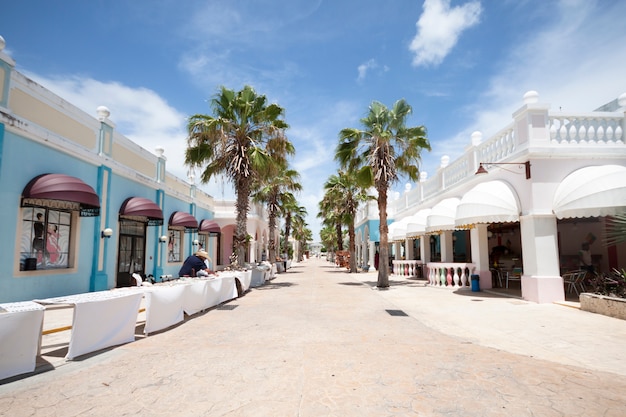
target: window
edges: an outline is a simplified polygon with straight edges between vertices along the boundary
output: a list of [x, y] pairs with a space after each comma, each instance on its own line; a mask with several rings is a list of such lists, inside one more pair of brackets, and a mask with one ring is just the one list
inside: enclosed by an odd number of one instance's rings
[[20, 250], [20, 270], [44, 270], [70, 268], [70, 243], [72, 228], [72, 213], [68, 211], [57, 210], [44, 207], [25, 207], [21, 209], [23, 214], [22, 223], [22, 236]]
[[181, 262], [181, 252], [182, 252], [181, 248], [182, 236], [183, 231], [181, 230], [170, 229], [168, 239], [168, 262]]
[[208, 234], [203, 233], [199, 233], [198, 236], [198, 242], [199, 242], [198, 246], [198, 250], [203, 250], [208, 251]]

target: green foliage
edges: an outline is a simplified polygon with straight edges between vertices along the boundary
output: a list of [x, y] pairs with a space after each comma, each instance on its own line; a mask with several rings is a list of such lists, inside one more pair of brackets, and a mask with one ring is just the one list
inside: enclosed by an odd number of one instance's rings
[[606, 230], [606, 238], [604, 244], [608, 246], [615, 245], [626, 242], [626, 213], [621, 213], [607, 219]]

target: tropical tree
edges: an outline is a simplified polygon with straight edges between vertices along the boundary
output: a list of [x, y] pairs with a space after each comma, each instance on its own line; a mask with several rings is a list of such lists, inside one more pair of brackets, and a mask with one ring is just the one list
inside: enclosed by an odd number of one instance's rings
[[236, 91], [221, 87], [210, 103], [214, 115], [197, 114], [190, 117], [187, 125], [188, 135], [188, 145], [185, 155], [185, 164], [193, 168], [203, 168], [200, 178], [201, 183], [206, 183], [215, 175], [224, 174], [234, 186], [236, 197], [236, 230], [233, 243], [236, 250], [237, 264], [242, 267], [244, 262], [247, 233], [247, 222], [252, 184], [269, 173], [272, 164], [286, 164], [285, 156], [293, 152], [293, 146], [285, 136], [284, 131], [289, 125], [283, 120], [284, 109], [277, 104], [268, 104], [266, 96], [257, 94], [251, 86], [245, 86], [242, 90]]
[[329, 201], [333, 201], [338, 210], [338, 214], [340, 223], [348, 227], [349, 247], [350, 256], [349, 261], [350, 273], [357, 273], [356, 256], [355, 227], [355, 217], [359, 204], [373, 197], [368, 196], [366, 188], [359, 185], [354, 171], [346, 171], [340, 170], [336, 175], [332, 174], [324, 185]]
[[333, 233], [334, 245], [331, 245], [338, 251], [343, 251], [343, 234], [341, 208], [336, 202], [332, 191], [326, 191], [322, 199], [318, 204], [319, 208], [318, 216], [317, 217], [322, 219], [323, 224], [332, 229]]
[[322, 228], [320, 231], [320, 238], [323, 244], [327, 249], [327, 261], [334, 261], [334, 255], [336, 248], [335, 246], [336, 242], [336, 233], [334, 225], [329, 225], [324, 219], [322, 222]]
[[606, 238], [604, 244], [608, 246], [609, 245], [615, 245], [626, 242], [626, 213], [620, 213], [608, 218], [606, 224]]
[[308, 242], [312, 239], [312, 234], [311, 230], [307, 226], [304, 216], [295, 216], [293, 222], [293, 236], [297, 244], [297, 249], [296, 258], [298, 262], [303, 260], [304, 251], [306, 250]]
[[431, 150], [424, 126], [406, 127], [406, 121], [413, 108], [403, 99], [395, 102], [391, 109], [374, 100], [370, 105], [367, 116], [361, 119], [363, 129], [349, 128], [341, 130], [335, 156], [342, 168], [356, 171], [357, 178], [363, 187], [374, 186], [378, 195], [377, 201], [379, 211], [380, 257], [377, 286], [381, 288], [389, 287], [388, 268], [389, 255], [387, 213], [387, 194], [390, 186], [399, 180], [399, 174], [406, 175], [411, 181], [417, 181], [419, 176], [418, 166], [422, 149]]
[[287, 193], [283, 201], [282, 212], [282, 216], [284, 219], [284, 232], [283, 249], [284, 253], [289, 253], [289, 239], [293, 222], [297, 219], [303, 219], [307, 216], [307, 211], [305, 207], [299, 206], [295, 197], [289, 193]]
[[253, 201], [266, 203], [268, 211], [269, 237], [268, 245], [270, 262], [274, 262], [276, 258], [276, 242], [275, 238], [276, 222], [277, 218], [280, 214], [283, 206], [291, 204], [294, 198], [291, 192], [295, 191], [299, 191], [303, 188], [299, 183], [299, 175], [297, 171], [284, 168], [279, 165], [275, 165], [275, 169], [272, 169], [270, 175], [259, 182], [257, 190], [252, 195]]

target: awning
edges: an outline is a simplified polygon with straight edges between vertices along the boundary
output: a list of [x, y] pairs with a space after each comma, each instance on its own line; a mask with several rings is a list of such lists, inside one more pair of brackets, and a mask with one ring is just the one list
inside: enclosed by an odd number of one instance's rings
[[389, 240], [394, 241], [404, 241], [406, 237], [407, 218], [397, 221], [396, 221], [389, 225], [388, 230], [388, 234]]
[[434, 206], [427, 218], [426, 232], [430, 233], [448, 230], [455, 230], [455, 225], [456, 209], [460, 202], [459, 198], [453, 197], [455, 198], [448, 198], [441, 201]]
[[124, 201], [120, 209], [120, 217], [147, 223], [151, 226], [159, 225], [163, 225], [163, 214], [159, 206], [149, 199], [140, 197], [130, 197]]
[[415, 214], [411, 216], [407, 219], [406, 236], [408, 238], [413, 238], [422, 235], [426, 233], [427, 218], [431, 211], [431, 209], [422, 209]]
[[200, 223], [199, 228], [199, 232], [219, 233], [221, 232], [221, 228], [220, 227], [215, 221], [203, 219]]
[[477, 185], [465, 194], [462, 198], [456, 210], [455, 223], [456, 227], [461, 227], [481, 223], [498, 223], [515, 222], [519, 221], [520, 206], [518, 197], [514, 190], [505, 182], [496, 180], [481, 183]]
[[175, 227], [185, 228], [185, 232], [193, 232], [198, 229], [198, 225], [197, 221], [191, 214], [183, 212], [177, 211], [172, 213], [169, 220], [169, 227], [177, 228]]
[[49, 173], [40, 175], [32, 179], [25, 187], [22, 194], [22, 206], [40, 206], [58, 209], [71, 210], [80, 212], [80, 216], [87, 217], [99, 216], [100, 212], [100, 203], [99, 198], [93, 188], [77, 178], [61, 174], [53, 174]]
[[605, 165], [601, 166], [591, 166], [579, 169], [567, 176], [557, 188], [553, 201], [553, 211], [558, 218], [602, 217], [626, 212], [626, 167], [618, 165]]

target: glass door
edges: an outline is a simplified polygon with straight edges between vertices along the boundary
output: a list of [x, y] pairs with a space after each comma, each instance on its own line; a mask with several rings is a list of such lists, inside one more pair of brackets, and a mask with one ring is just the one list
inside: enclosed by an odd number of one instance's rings
[[145, 245], [146, 223], [129, 220], [120, 220], [120, 234], [118, 252], [118, 257], [116, 283], [116, 287], [125, 287], [135, 285], [135, 279], [131, 277], [134, 272], [143, 277], [145, 274]]

